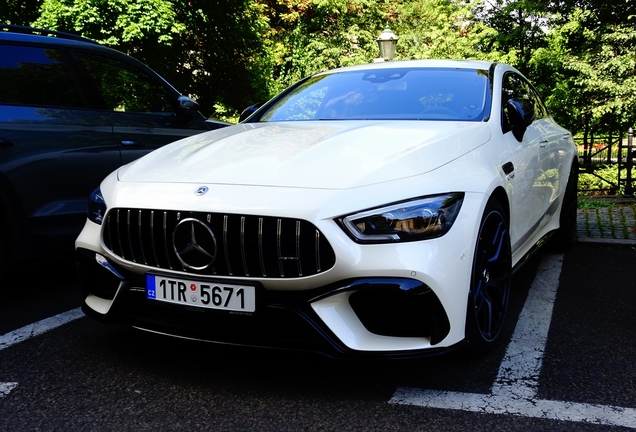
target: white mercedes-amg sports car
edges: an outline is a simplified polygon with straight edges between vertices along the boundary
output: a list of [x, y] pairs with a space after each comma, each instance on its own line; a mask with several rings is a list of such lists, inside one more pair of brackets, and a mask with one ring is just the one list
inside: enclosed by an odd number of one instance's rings
[[513, 269], [551, 236], [554, 246], [565, 247], [575, 236], [577, 155], [571, 134], [554, 122], [532, 85], [514, 67], [490, 62], [433, 60], [377, 63], [328, 71], [306, 78], [264, 104], [240, 124], [181, 140], [158, 150], [112, 173], [91, 196], [88, 220], [76, 243], [84, 300], [83, 310], [91, 317], [157, 333], [219, 343], [304, 350], [345, 357], [409, 357], [435, 354], [463, 346], [484, 352], [498, 342], [505, 321]]

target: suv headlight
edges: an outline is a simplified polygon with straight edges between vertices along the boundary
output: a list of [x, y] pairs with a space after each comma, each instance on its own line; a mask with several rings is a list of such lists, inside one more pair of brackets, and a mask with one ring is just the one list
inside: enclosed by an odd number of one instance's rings
[[101, 225], [106, 212], [107, 208], [105, 201], [101, 193], [100, 188], [96, 188], [90, 195], [88, 199], [88, 219], [97, 224]]
[[373, 209], [343, 217], [337, 220], [341, 226], [357, 243], [385, 243], [405, 241], [415, 241], [439, 237], [445, 234], [452, 226], [458, 214], [465, 194], [457, 192], [420, 198], [380, 208]]

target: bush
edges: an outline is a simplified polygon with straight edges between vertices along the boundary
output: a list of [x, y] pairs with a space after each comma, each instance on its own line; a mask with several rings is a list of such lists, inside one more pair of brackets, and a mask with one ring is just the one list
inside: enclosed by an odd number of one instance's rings
[[[578, 187], [579, 195], [605, 195], [624, 194], [625, 186], [622, 182], [617, 188], [618, 178], [618, 165], [602, 165], [601, 167], [594, 170], [594, 174], [584, 173], [579, 174]], [[626, 169], [621, 169], [621, 179], [625, 179], [626, 175]], [[632, 179], [636, 179], [636, 168], [632, 168]]]

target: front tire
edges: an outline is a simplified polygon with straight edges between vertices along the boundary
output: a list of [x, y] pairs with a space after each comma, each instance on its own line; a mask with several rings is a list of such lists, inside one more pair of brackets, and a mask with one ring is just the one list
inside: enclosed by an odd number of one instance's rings
[[499, 341], [505, 321], [510, 293], [512, 268], [512, 259], [508, 221], [502, 206], [492, 198], [487, 205], [481, 220], [474, 256], [470, 288], [467, 305], [466, 334], [468, 349], [471, 353], [478, 354], [490, 351]]

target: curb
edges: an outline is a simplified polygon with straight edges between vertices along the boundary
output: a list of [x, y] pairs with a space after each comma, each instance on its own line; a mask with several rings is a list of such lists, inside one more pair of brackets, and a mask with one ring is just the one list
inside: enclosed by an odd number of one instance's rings
[[630, 239], [620, 239], [598, 238], [594, 238], [582, 236], [577, 237], [577, 242], [583, 243], [596, 244], [603, 244], [626, 245], [636, 245], [636, 240]]

